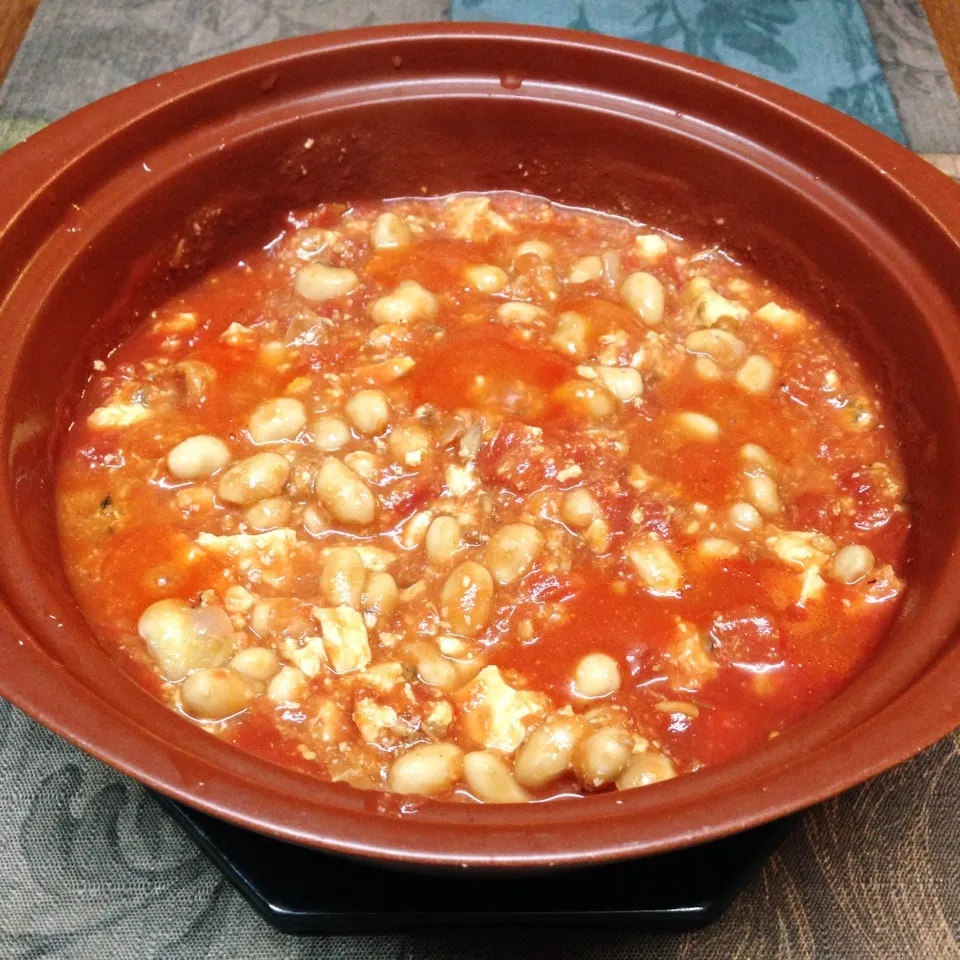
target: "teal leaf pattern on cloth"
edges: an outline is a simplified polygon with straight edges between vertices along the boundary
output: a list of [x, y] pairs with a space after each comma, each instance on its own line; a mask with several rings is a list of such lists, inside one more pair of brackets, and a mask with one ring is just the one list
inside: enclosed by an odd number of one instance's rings
[[766, 78], [838, 108], [902, 143], [906, 141], [889, 88], [886, 84], [859, 0], [453, 0], [451, 10], [453, 20], [482, 20], [549, 25], [625, 37], [711, 59]]

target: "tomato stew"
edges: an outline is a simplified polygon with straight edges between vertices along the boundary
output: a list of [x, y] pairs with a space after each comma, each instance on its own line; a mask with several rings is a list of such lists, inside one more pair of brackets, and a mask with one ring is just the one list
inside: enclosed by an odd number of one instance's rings
[[878, 386], [827, 323], [724, 254], [612, 217], [511, 193], [321, 207], [291, 214], [281, 236], [168, 302], [109, 357], [96, 363], [62, 456], [57, 497], [62, 548], [75, 591], [93, 629], [156, 695], [215, 734], [274, 762], [361, 788], [488, 802], [525, 801], [646, 785], [729, 759], [761, 744], [835, 694], [868, 655], [898, 607], [909, 517], [900, 452]]

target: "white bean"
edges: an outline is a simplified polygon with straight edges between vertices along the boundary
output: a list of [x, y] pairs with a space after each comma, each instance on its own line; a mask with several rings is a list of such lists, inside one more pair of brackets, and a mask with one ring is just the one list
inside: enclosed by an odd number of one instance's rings
[[701, 413], [690, 411], [686, 411], [676, 415], [674, 421], [678, 428], [690, 439], [700, 442], [711, 442], [717, 440], [720, 435], [720, 427], [714, 419]]
[[718, 364], [710, 358], [702, 356], [697, 356], [694, 360], [694, 370], [698, 376], [707, 381], [714, 381], [719, 380], [722, 376], [722, 371]]
[[264, 647], [252, 647], [242, 650], [233, 657], [229, 664], [230, 668], [256, 681], [268, 682], [280, 671], [280, 664], [277, 657], [271, 649]]
[[501, 757], [490, 751], [477, 751], [469, 753], [464, 757], [463, 766], [464, 777], [468, 788], [477, 798], [486, 803], [527, 803], [531, 798], [516, 781], [509, 767]]
[[234, 465], [221, 476], [216, 493], [221, 500], [243, 506], [249, 506], [258, 501], [276, 496], [282, 491], [290, 475], [290, 465], [285, 458], [276, 453], [264, 452], [249, 457]]
[[417, 424], [400, 424], [390, 432], [387, 442], [390, 452], [399, 460], [408, 465], [416, 466], [421, 464], [431, 445], [431, 435], [426, 429]]
[[736, 368], [742, 361], [746, 353], [746, 347], [740, 339], [727, 331], [718, 328], [697, 329], [688, 334], [683, 343], [688, 354], [711, 360], [721, 368], [730, 369]]
[[349, 399], [345, 407], [345, 414], [350, 422], [359, 432], [369, 436], [381, 434], [389, 422], [390, 409], [387, 397], [380, 390], [366, 389], [358, 392]]
[[320, 581], [320, 586], [330, 606], [348, 606], [358, 610], [360, 605], [366, 578], [366, 574], [360, 554], [356, 549], [347, 547], [332, 549], [324, 558]]
[[574, 673], [573, 689], [577, 696], [589, 699], [599, 699], [610, 695], [620, 689], [621, 677], [619, 665], [614, 658], [602, 653], [593, 653], [585, 656], [577, 663]]
[[180, 697], [184, 710], [193, 717], [214, 721], [225, 719], [247, 708], [258, 692], [258, 686], [239, 673], [226, 669], [201, 668], [186, 678], [180, 688]]
[[348, 444], [351, 439], [351, 433], [347, 424], [340, 417], [329, 415], [318, 417], [313, 423], [311, 429], [314, 445], [320, 450], [326, 452], [335, 452]]
[[374, 480], [380, 469], [380, 463], [377, 457], [370, 452], [358, 450], [348, 453], [343, 457], [343, 461], [346, 466], [361, 478], [368, 481]]
[[602, 419], [611, 415], [617, 410], [616, 403], [611, 393], [603, 385], [587, 380], [575, 380], [561, 386], [558, 390], [558, 396], [573, 412], [595, 419]]
[[427, 558], [433, 565], [442, 566], [452, 563], [462, 544], [462, 532], [459, 522], [452, 516], [439, 516], [432, 521], [426, 533], [425, 544]]
[[423, 319], [429, 319], [436, 315], [438, 308], [438, 301], [435, 295], [414, 281], [405, 281], [398, 285], [392, 293], [378, 299], [370, 307], [370, 315], [377, 324], [404, 324]]
[[740, 551], [739, 545], [730, 539], [719, 537], [707, 537], [700, 541], [697, 547], [698, 554], [702, 557], [709, 560], [726, 560], [738, 555]]
[[731, 525], [741, 532], [748, 533], [758, 531], [763, 525], [763, 517], [752, 503], [740, 501], [731, 505], [728, 511], [728, 518]]
[[399, 248], [410, 244], [412, 240], [412, 232], [408, 224], [395, 214], [391, 212], [385, 212], [378, 217], [374, 223], [371, 233], [371, 244], [377, 250]]
[[748, 474], [744, 478], [743, 484], [746, 497], [764, 517], [769, 517], [778, 514], [782, 508], [776, 484], [771, 477], [764, 473], [757, 472]]
[[324, 264], [314, 263], [303, 267], [298, 271], [294, 283], [294, 288], [297, 294], [312, 302], [320, 302], [347, 295], [356, 289], [359, 283], [357, 275], [351, 269], [331, 267]]
[[650, 273], [639, 271], [631, 274], [626, 278], [620, 288], [620, 298], [647, 324], [655, 327], [663, 321], [665, 298], [663, 284]]
[[307, 678], [298, 668], [291, 666], [283, 666], [277, 674], [270, 681], [267, 687], [266, 696], [269, 701], [276, 705], [294, 705], [299, 703], [306, 692], [307, 686]]
[[626, 768], [632, 759], [633, 742], [632, 737], [623, 730], [612, 727], [604, 727], [579, 740], [574, 749], [572, 760], [573, 769], [581, 785], [586, 789], [599, 789], [615, 781]]
[[258, 530], [264, 531], [286, 526], [290, 519], [292, 512], [292, 507], [289, 501], [281, 497], [274, 497], [262, 500], [248, 507], [244, 514], [244, 519], [249, 525]]
[[521, 523], [504, 525], [492, 535], [486, 546], [484, 553], [485, 564], [496, 582], [501, 585], [509, 584], [523, 576], [531, 569], [544, 547], [544, 536], [532, 525]]
[[577, 530], [584, 530], [596, 520], [603, 519], [603, 514], [599, 504], [591, 492], [584, 488], [577, 488], [564, 494], [560, 507], [561, 516], [565, 523]]
[[588, 255], [578, 259], [572, 264], [567, 276], [567, 282], [574, 284], [580, 284], [599, 279], [603, 276], [603, 263], [600, 255]]
[[422, 743], [412, 747], [394, 761], [389, 768], [387, 783], [391, 791], [402, 794], [436, 795], [450, 790], [463, 774], [463, 751], [453, 743]]
[[587, 352], [587, 340], [589, 333], [589, 323], [583, 315], [574, 311], [566, 311], [558, 316], [556, 323], [555, 331], [551, 338], [551, 343], [554, 348], [565, 355], [578, 358], [584, 357]]
[[456, 662], [446, 658], [438, 648], [428, 641], [417, 641], [406, 645], [403, 651], [405, 661], [414, 664], [419, 679], [429, 685], [445, 691], [451, 691], [460, 685], [459, 673]]
[[547, 719], [529, 735], [517, 752], [514, 764], [514, 775], [520, 785], [529, 789], [538, 789], [561, 777], [570, 767], [574, 748], [577, 742], [590, 728], [580, 716], [560, 714]]
[[201, 667], [218, 667], [227, 662], [231, 653], [233, 627], [224, 610], [217, 606], [195, 608], [185, 601], [178, 599], [164, 599], [151, 604], [138, 619], [137, 631], [151, 655], [156, 661], [164, 678], [171, 681], [181, 680], [194, 670]]
[[441, 614], [455, 633], [472, 637], [485, 628], [491, 616], [494, 587], [492, 577], [485, 567], [473, 561], [466, 561], [454, 569], [445, 581], [441, 594]]
[[477, 292], [494, 294], [502, 290], [508, 281], [508, 274], [502, 269], [492, 264], [476, 264], [467, 266], [464, 270], [464, 277], [468, 286]]
[[320, 504], [326, 508], [334, 518], [345, 524], [360, 526], [366, 526], [373, 522], [376, 512], [376, 500], [371, 490], [356, 474], [340, 461], [332, 457], [324, 461], [316, 477], [315, 492]]
[[529, 240], [523, 242], [518, 245], [514, 252], [514, 260], [522, 256], [531, 255], [545, 261], [551, 260], [554, 255], [554, 250], [552, 246], [544, 241], [536, 240]]
[[735, 379], [738, 386], [747, 393], [754, 394], [766, 394], [770, 392], [775, 380], [775, 370], [773, 365], [767, 358], [756, 354], [748, 357], [737, 372]]
[[631, 789], [674, 778], [677, 774], [675, 769], [670, 759], [658, 751], [649, 748], [646, 752], [635, 755], [627, 767], [618, 777], [616, 783], [618, 789]]
[[642, 394], [643, 382], [640, 373], [632, 367], [614, 367], [602, 366], [597, 368], [598, 378], [617, 399], [624, 403], [628, 403]]
[[306, 424], [307, 417], [303, 402], [289, 397], [279, 397], [267, 401], [259, 405], [250, 417], [248, 424], [248, 431], [254, 443], [261, 444], [295, 439]]
[[873, 553], [866, 546], [855, 544], [848, 544], [840, 549], [833, 559], [831, 567], [831, 574], [834, 579], [849, 585], [855, 584], [869, 574], [876, 562]]
[[396, 582], [391, 574], [384, 572], [371, 572], [366, 579], [361, 600], [361, 609], [372, 618], [374, 625], [381, 626], [391, 618], [397, 607], [399, 596], [399, 592]]
[[212, 435], [196, 435], [186, 439], [178, 444], [167, 455], [167, 466], [171, 473], [179, 479], [192, 480], [207, 477], [224, 467], [231, 459], [230, 450], [223, 441]]
[[655, 595], [661, 596], [676, 593], [683, 583], [683, 571], [673, 550], [660, 540], [648, 536], [629, 543], [626, 550], [627, 557], [649, 590]]
[[758, 444], [754, 443], [745, 443], [740, 450], [740, 455], [745, 462], [759, 467], [771, 474], [775, 474], [776, 470], [776, 464], [773, 458], [767, 450]]

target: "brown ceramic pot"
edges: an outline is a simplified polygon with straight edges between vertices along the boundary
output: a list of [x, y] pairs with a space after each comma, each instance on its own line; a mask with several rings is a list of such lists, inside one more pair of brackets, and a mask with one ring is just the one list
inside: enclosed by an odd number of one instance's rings
[[[815, 803], [911, 756], [960, 723], [960, 492], [960, 188], [891, 140], [825, 107], [754, 77], [679, 54], [600, 37], [541, 29], [447, 24], [366, 30], [298, 39], [224, 56], [141, 84], [66, 117], [0, 158], [0, 643], [0, 693], [54, 731], [151, 787], [219, 817], [299, 843], [411, 865], [523, 867], [594, 863], [680, 847], [743, 829]], [[735, 762], [650, 788], [565, 802], [503, 807], [393, 801], [299, 775], [242, 753], [175, 715], [134, 683], [92, 637], [67, 586], [58, 551], [52, 495], [58, 444], [94, 355], [119, 339], [161, 298], [272, 230], [278, 210], [325, 200], [499, 189], [523, 189], [561, 201], [624, 214], [689, 235], [713, 236], [821, 311], [861, 346], [889, 383], [907, 452], [916, 518], [907, 598], [895, 625], [866, 668], [835, 700], [764, 748]]]

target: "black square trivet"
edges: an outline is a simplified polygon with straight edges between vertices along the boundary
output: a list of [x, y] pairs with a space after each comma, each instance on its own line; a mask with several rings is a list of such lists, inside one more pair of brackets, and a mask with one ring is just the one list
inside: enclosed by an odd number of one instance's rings
[[439, 874], [415, 872], [415, 883], [397, 883], [403, 870], [321, 852], [250, 832], [159, 796], [159, 800], [249, 902], [273, 926], [288, 933], [382, 933], [462, 923], [544, 924], [613, 924], [640, 930], [691, 930], [716, 920], [783, 838], [796, 818], [789, 818], [699, 846], [655, 856], [600, 867], [539, 873], [534, 884], [529, 875]]

